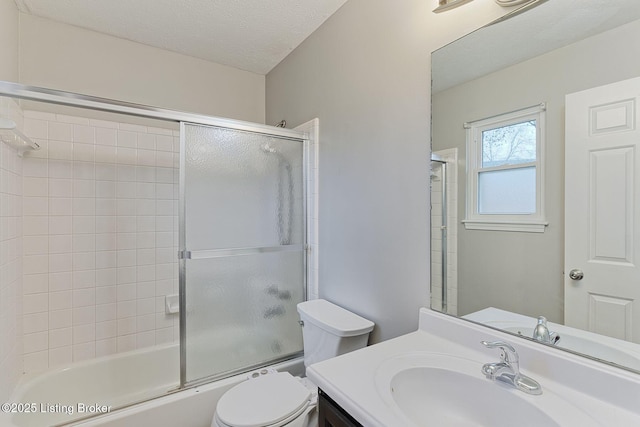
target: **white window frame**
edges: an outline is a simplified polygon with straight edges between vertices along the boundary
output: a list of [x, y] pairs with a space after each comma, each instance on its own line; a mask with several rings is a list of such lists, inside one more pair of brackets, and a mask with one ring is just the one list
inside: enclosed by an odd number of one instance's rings
[[[544, 150], [545, 146], [545, 116], [546, 104], [542, 104], [464, 124], [467, 134], [467, 179], [466, 202], [466, 219], [462, 221], [466, 229], [523, 232], [544, 232], [547, 225], [544, 206], [545, 196]], [[510, 170], [530, 167], [536, 167], [536, 212], [531, 214], [482, 214], [478, 212], [478, 178], [480, 172], [503, 170]], [[536, 120], [536, 161], [527, 163], [484, 168], [482, 166], [482, 131], [523, 122], [527, 120]]]

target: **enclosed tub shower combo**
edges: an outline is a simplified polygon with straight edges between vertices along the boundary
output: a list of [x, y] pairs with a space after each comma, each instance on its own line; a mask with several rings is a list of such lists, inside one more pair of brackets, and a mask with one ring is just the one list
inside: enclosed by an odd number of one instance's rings
[[[302, 375], [302, 331], [296, 306], [307, 299], [308, 287], [315, 285], [317, 212], [306, 208], [316, 195], [316, 120], [301, 131], [155, 108], [10, 83], [0, 81], [0, 94], [8, 106], [5, 120], [16, 125], [9, 131], [16, 143], [3, 137], [2, 154], [11, 178], [24, 184], [25, 192], [45, 182], [50, 190], [69, 180], [69, 235], [69, 284], [59, 280], [65, 272], [50, 260], [63, 259], [64, 251], [35, 254], [49, 259], [48, 269], [35, 271], [23, 260], [28, 287], [16, 278], [16, 294], [28, 294], [24, 314], [20, 308], [10, 315], [29, 317], [24, 334], [17, 332], [15, 346], [32, 352], [8, 358], [10, 388], [2, 398], [16, 405], [0, 415], [4, 426], [62, 425], [79, 420], [90, 425], [104, 425], [140, 407], [138, 403], [165, 396], [150, 403], [160, 415], [163, 398], [175, 414], [185, 396], [210, 395], [208, 421], [212, 420], [216, 400], [228, 389], [247, 378], [247, 373], [271, 366], [295, 375]], [[14, 204], [43, 202], [37, 221], [53, 224], [52, 208], [65, 209], [54, 191], [33, 196], [16, 191], [9, 200]], [[50, 227], [39, 231], [31, 229], [12, 237], [16, 240], [43, 241], [62, 241], [60, 228]], [[49, 282], [49, 286], [32, 290], [36, 274]], [[56, 305], [65, 294], [83, 305]], [[46, 299], [50, 303], [32, 309], [31, 299]], [[69, 142], [59, 141], [63, 129], [69, 129]], [[68, 333], [68, 347], [58, 346], [64, 333]], [[59, 147], [68, 147], [69, 156], [59, 155]], [[81, 287], [76, 285], [81, 277], [92, 277]], [[107, 417], [83, 421], [107, 411]], [[38, 326], [32, 319], [49, 319]], [[17, 403], [38, 404], [33, 409]], [[166, 207], [167, 216], [156, 216]], [[78, 270], [85, 263], [92, 269]]]

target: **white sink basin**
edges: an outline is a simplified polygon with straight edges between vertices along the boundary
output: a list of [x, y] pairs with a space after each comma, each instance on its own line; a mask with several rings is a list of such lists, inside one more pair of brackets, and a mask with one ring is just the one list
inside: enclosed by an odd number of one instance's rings
[[388, 359], [379, 366], [375, 379], [378, 392], [387, 405], [409, 426], [488, 427], [557, 427], [574, 426], [589, 427], [599, 425], [582, 411], [549, 390], [542, 384], [543, 394], [536, 396], [529, 395], [501, 383], [486, 379], [481, 372], [482, 363], [449, 355], [416, 352]]
[[[559, 334], [561, 339], [555, 346], [590, 356], [605, 361], [612, 362], [625, 367], [640, 371], [640, 346], [634, 343], [550, 322], [549, 329]], [[538, 319], [490, 307], [467, 315], [462, 317], [499, 329], [531, 338]]]
[[[586, 354], [604, 361], [609, 361], [640, 371], [640, 360], [637, 355], [626, 349], [618, 348], [608, 343], [602, 343], [603, 339], [597, 340], [575, 335], [565, 329], [559, 334], [561, 338], [555, 346], [561, 348], [568, 349], [580, 353]], [[500, 328], [506, 331], [528, 337], [532, 337], [532, 331], [523, 326], [509, 326]]]

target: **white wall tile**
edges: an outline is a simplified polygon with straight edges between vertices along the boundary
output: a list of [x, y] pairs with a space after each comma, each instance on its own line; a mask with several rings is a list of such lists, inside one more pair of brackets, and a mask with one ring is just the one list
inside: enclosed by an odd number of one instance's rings
[[48, 162], [46, 159], [42, 159], [32, 158], [27, 157], [23, 159], [23, 177], [48, 177]]
[[117, 351], [120, 352], [130, 351], [136, 349], [136, 337], [134, 333], [130, 335], [118, 336], [117, 341]]
[[23, 300], [23, 313], [26, 314], [45, 312], [49, 310], [49, 298], [48, 294], [44, 293], [40, 293], [38, 294], [34, 294], [24, 295]]
[[95, 163], [91, 162], [74, 162], [73, 165], [73, 175], [72, 173], [74, 179], [85, 180], [95, 180]]
[[52, 292], [48, 294], [49, 302], [49, 310], [53, 311], [58, 310], [68, 309], [72, 308], [72, 291], [62, 291], [58, 292]]
[[136, 235], [136, 248], [156, 248], [156, 233], [152, 232], [138, 232]]
[[96, 216], [83, 216], [77, 215], [79, 216], [73, 216], [73, 234], [81, 234], [96, 233]]
[[74, 362], [86, 360], [91, 359], [95, 357], [95, 341], [85, 343], [81, 344], [73, 345], [73, 360]]
[[49, 291], [54, 292], [72, 289], [72, 272], [61, 272], [59, 273], [49, 273], [48, 277]]
[[100, 145], [109, 146], [117, 146], [117, 129], [113, 129], [98, 127], [95, 132], [96, 138], [96, 144]]
[[117, 320], [117, 332], [119, 336], [125, 335], [132, 334], [136, 332], [136, 316], [131, 316], [133, 317], [121, 318]]
[[117, 321], [113, 320], [108, 321], [100, 322], [95, 324], [96, 336], [96, 340], [103, 340], [109, 338], [113, 338], [117, 336]]
[[[73, 308], [72, 312], [73, 320], [73, 326], [90, 325], [87, 329], [95, 330], [94, 324], [96, 320], [96, 315], [95, 306], [89, 306], [87, 307], [81, 307]], [[75, 336], [75, 330], [74, 333]]]
[[23, 195], [27, 197], [47, 197], [48, 193], [47, 178], [39, 177], [23, 177]]
[[[25, 369], [29, 372], [89, 358], [174, 341], [176, 333], [175, 315], [164, 318], [163, 295], [177, 292], [177, 260], [175, 256], [177, 204], [175, 160], [175, 139], [171, 130], [31, 111], [27, 124], [30, 133], [44, 147], [35, 156], [25, 156], [21, 177], [17, 173], [17, 155], [9, 170], [0, 166], [0, 226], [6, 224], [6, 236], [20, 237], [19, 247], [24, 255], [19, 295], [22, 308], [19, 321], [22, 327], [20, 349], [25, 355]], [[10, 245], [0, 242], [0, 262]], [[11, 225], [20, 225], [21, 234], [11, 229]], [[2, 214], [16, 215], [5, 220]]]
[[117, 269], [113, 268], [108, 269], [104, 269], [96, 270], [95, 277], [96, 275], [96, 286], [111, 286], [117, 284]]
[[118, 164], [128, 165], [132, 165], [132, 166], [136, 165], [137, 157], [137, 150], [134, 148], [130, 148], [118, 146], [116, 153], [116, 160]]
[[93, 306], [96, 304], [96, 288], [85, 288], [83, 289], [77, 289], [73, 290], [73, 307], [76, 308], [78, 307]]
[[108, 164], [96, 164], [96, 180], [108, 180], [115, 181], [117, 177], [117, 172], [116, 165]]
[[73, 197], [75, 198], [90, 197], [88, 198], [95, 197], [95, 180], [75, 179], [74, 177], [73, 184]]
[[73, 244], [72, 235], [68, 234], [63, 235], [53, 235], [47, 236], [48, 240], [48, 253], [67, 253], [72, 252], [73, 248]]
[[49, 272], [65, 272], [72, 271], [72, 254], [68, 253], [64, 253], [60, 254], [49, 254]]
[[48, 254], [49, 239], [47, 235], [39, 235], [35, 236], [23, 236], [23, 254], [25, 255]]
[[23, 271], [25, 275], [43, 273], [48, 273], [49, 264], [48, 266], [49, 259], [48, 255], [28, 255], [23, 257]]
[[33, 138], [44, 139], [48, 139], [48, 122], [45, 120], [36, 119], [25, 117], [24, 122], [24, 132], [28, 137]]
[[96, 343], [96, 357], [106, 356], [111, 355], [117, 353], [117, 338], [107, 338], [109, 339], [97, 340]]
[[27, 274], [23, 276], [23, 291], [25, 295], [32, 294], [41, 293], [45, 293], [49, 291], [49, 285], [48, 274]]
[[156, 166], [156, 151], [149, 150], [137, 149], [137, 155], [136, 164], [142, 166], [148, 166], [146, 167]]
[[73, 141], [77, 143], [91, 144], [95, 144], [96, 140], [96, 134], [94, 126], [81, 125], [77, 124], [73, 126]]
[[[48, 219], [49, 224], [48, 225], [49, 235], [68, 235], [72, 234], [73, 228], [73, 216], [49, 216]], [[72, 210], [71, 202], [69, 206]]]
[[55, 197], [68, 198], [73, 197], [73, 179], [49, 179], [49, 197]]
[[116, 251], [98, 251], [95, 255], [95, 264], [97, 269], [112, 268], [117, 267], [116, 256]]
[[70, 345], [62, 347], [50, 349], [48, 353], [49, 357], [49, 367], [54, 367], [68, 364], [72, 363], [73, 359], [72, 354], [72, 348]]
[[96, 338], [95, 331], [95, 324], [91, 323], [92, 324], [84, 324], [73, 326], [72, 331], [73, 329], [73, 345], [78, 344], [90, 342], [94, 342]]
[[73, 214], [73, 198], [57, 197], [53, 198], [49, 197], [49, 215], [56, 216], [69, 216]]
[[74, 143], [73, 148], [73, 160], [76, 161], [95, 162], [95, 145], [91, 144]]
[[95, 152], [95, 159], [96, 163], [115, 163], [117, 159], [117, 152], [116, 147], [100, 145], [96, 145]]
[[155, 331], [153, 330], [152, 330], [136, 334], [136, 348], [142, 348], [149, 347], [155, 345]]
[[117, 204], [115, 198], [111, 199], [101, 198], [96, 198], [96, 214], [100, 216], [115, 216], [117, 211]]
[[58, 114], [55, 115], [55, 120], [58, 122], [65, 123], [78, 124], [85, 125], [89, 125], [89, 119], [82, 117], [73, 116]]
[[94, 119], [90, 119], [89, 122], [90, 125], [99, 128], [118, 129], [118, 124], [117, 122], [102, 120]]
[[49, 328], [52, 329], [67, 328], [72, 326], [72, 309], [65, 309], [63, 310], [53, 310], [49, 311]]
[[95, 301], [96, 305], [107, 304], [117, 303], [117, 290], [116, 286], [106, 286], [102, 287], [95, 287]]
[[96, 305], [96, 322], [101, 322], [105, 321], [114, 320], [117, 318], [117, 307], [116, 303], [111, 303], [107, 304], [102, 304]]
[[36, 215], [48, 215], [48, 197], [23, 197], [23, 215], [29, 216]]
[[158, 135], [156, 139], [156, 147], [158, 151], [173, 152], [173, 138], [172, 136], [162, 135]]
[[41, 331], [43, 332], [29, 333], [25, 333], [24, 338], [23, 344], [24, 348], [24, 353], [30, 353], [48, 350], [48, 331]]
[[49, 135], [48, 133], [49, 139], [60, 141], [72, 142], [74, 134], [73, 131], [73, 125], [65, 123], [55, 122], [49, 122]]
[[73, 160], [73, 143], [64, 141], [49, 140], [47, 146], [48, 159], [61, 160]]
[[56, 348], [69, 346], [73, 344], [72, 337], [73, 339], [72, 330], [71, 326], [66, 328], [62, 328], [49, 330], [49, 348], [52, 349]]
[[86, 270], [79, 270], [73, 271], [72, 276], [73, 289], [82, 289], [95, 287], [97, 284], [97, 270], [91, 269]]
[[110, 216], [102, 215], [101, 210], [97, 210], [100, 215], [95, 217], [95, 234], [105, 234], [114, 233], [115, 237], [116, 229], [116, 215]]
[[49, 313], [45, 312], [24, 315], [23, 320], [23, 329], [25, 334], [28, 334], [37, 332], [48, 331], [48, 314]]

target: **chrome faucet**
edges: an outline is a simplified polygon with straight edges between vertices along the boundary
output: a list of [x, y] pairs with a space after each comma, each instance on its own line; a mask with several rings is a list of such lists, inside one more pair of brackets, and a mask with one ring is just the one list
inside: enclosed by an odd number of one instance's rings
[[528, 394], [537, 395], [542, 394], [542, 390], [540, 384], [536, 381], [529, 377], [524, 375], [519, 372], [519, 357], [516, 351], [510, 344], [500, 341], [489, 342], [485, 341], [480, 341], [486, 348], [501, 348], [501, 362], [488, 363], [482, 366], [482, 372], [487, 379], [499, 381], [506, 383]]
[[555, 332], [550, 332], [547, 325], [547, 319], [543, 316], [538, 316], [537, 324], [533, 332], [533, 337], [534, 339], [543, 343], [555, 345], [560, 340], [560, 336]]

